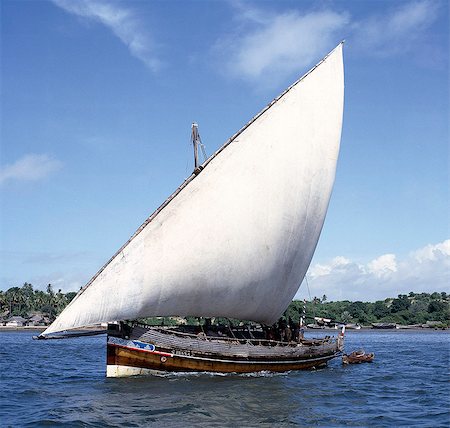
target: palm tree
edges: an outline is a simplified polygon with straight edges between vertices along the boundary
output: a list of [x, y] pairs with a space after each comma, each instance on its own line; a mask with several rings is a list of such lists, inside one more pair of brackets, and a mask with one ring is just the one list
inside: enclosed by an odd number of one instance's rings
[[58, 314], [59, 313], [65, 308], [67, 302], [64, 294], [61, 293], [61, 289], [59, 289], [54, 299], [55, 303], [55, 306]]
[[9, 303], [9, 309], [10, 315], [15, 311], [15, 307], [16, 307], [20, 299], [20, 288], [18, 287], [11, 287], [6, 291], [6, 295]]
[[352, 319], [351, 315], [348, 311], [344, 311], [341, 315], [341, 321], [345, 323], [347, 323]]
[[29, 311], [32, 309], [33, 291], [33, 287], [30, 283], [25, 282], [21, 289], [21, 292], [23, 300], [25, 307], [26, 310]]

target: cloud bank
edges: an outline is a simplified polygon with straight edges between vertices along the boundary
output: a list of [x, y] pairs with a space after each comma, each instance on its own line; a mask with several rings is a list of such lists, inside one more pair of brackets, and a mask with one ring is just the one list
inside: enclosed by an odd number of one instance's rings
[[115, 36], [119, 38], [122, 43], [126, 45], [132, 55], [143, 62], [151, 71], [156, 71], [160, 68], [161, 62], [157, 57], [155, 52], [156, 46], [155, 44], [141, 24], [136, 13], [131, 9], [123, 7], [123, 3], [110, 2], [105, 0], [80, 0], [76, 1], [68, 0], [53, 0], [53, 3], [67, 12], [80, 17], [98, 22], [102, 24], [112, 31]]
[[58, 170], [63, 166], [62, 162], [45, 154], [30, 154], [23, 157], [12, 164], [6, 165], [0, 168], [0, 185], [7, 181], [38, 181], [45, 178]]
[[[412, 291], [419, 292], [450, 291], [450, 238], [440, 243], [431, 244], [412, 252], [404, 258], [399, 258], [393, 254], [384, 254], [365, 264], [360, 264], [341, 256], [335, 258], [324, 264], [316, 264], [310, 268], [307, 276], [311, 295], [321, 296], [325, 293], [329, 300], [358, 300], [367, 301], [382, 300]], [[304, 282], [297, 296], [303, 298], [308, 296], [308, 290]]]

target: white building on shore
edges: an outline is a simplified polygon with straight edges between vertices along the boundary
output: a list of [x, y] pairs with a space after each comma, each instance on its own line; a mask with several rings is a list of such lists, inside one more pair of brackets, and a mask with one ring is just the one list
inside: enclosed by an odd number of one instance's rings
[[26, 325], [27, 321], [26, 319], [20, 316], [14, 316], [10, 318], [9, 318], [5, 325], [8, 327], [21, 327], [25, 325]]

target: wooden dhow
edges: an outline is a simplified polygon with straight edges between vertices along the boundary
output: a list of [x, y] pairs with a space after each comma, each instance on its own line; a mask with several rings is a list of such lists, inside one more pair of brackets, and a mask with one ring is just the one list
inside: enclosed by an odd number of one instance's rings
[[248, 330], [248, 335], [237, 336], [230, 330], [234, 337], [205, 333], [195, 334], [183, 332], [184, 327], [178, 328], [145, 327], [137, 325], [109, 332], [107, 343], [107, 377], [119, 377], [166, 372], [189, 372], [248, 373], [264, 371], [280, 372], [323, 367], [331, 359], [341, 354], [344, 344], [344, 331], [336, 337], [327, 337], [320, 339], [300, 339], [287, 342], [264, 339], [260, 332]]
[[[197, 125], [192, 128], [195, 162], [193, 173], [137, 230], [134, 234], [94, 276], [39, 338], [69, 336], [71, 331], [101, 323], [159, 316], [221, 317], [255, 321], [264, 325], [272, 325], [286, 309], [297, 291], [310, 264], [324, 221], [334, 181], [342, 127], [344, 85], [341, 43], [312, 69], [276, 98], [201, 165], [198, 159], [198, 147], [202, 148]], [[150, 328], [119, 322], [120, 329], [108, 331], [107, 376], [123, 376], [158, 371], [204, 371], [227, 372], [283, 371], [321, 366], [343, 350], [343, 336], [318, 340], [275, 341], [250, 330], [248, 336], [236, 337], [232, 331], [220, 337], [208, 334], [203, 337], [178, 329]]]

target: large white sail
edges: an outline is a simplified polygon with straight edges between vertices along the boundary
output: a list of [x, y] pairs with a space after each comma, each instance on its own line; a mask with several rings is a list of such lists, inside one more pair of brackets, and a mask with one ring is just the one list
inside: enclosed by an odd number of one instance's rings
[[308, 268], [322, 228], [334, 180], [341, 134], [344, 90], [342, 48], [342, 43], [315, 67], [275, 100], [226, 143], [205, 165], [200, 173], [189, 178], [139, 229], [83, 289], [44, 333], [48, 334], [103, 322], [151, 316], [219, 316], [273, 323], [287, 307], [295, 294]]

